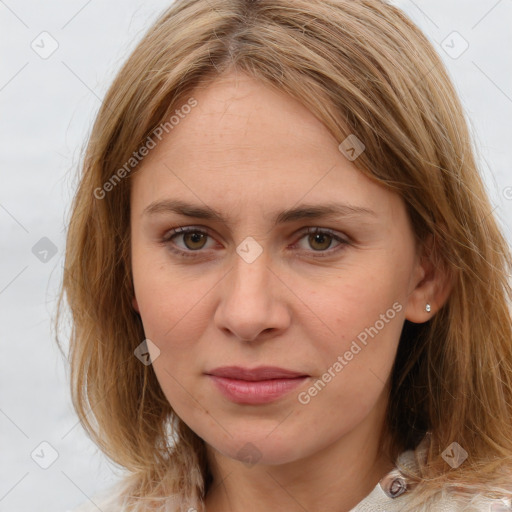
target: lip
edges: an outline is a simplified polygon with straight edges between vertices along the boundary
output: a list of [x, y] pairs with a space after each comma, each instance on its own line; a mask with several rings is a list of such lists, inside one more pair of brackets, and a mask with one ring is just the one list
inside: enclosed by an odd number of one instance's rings
[[290, 379], [292, 378], [308, 376], [307, 374], [273, 366], [262, 366], [250, 369], [239, 366], [226, 366], [217, 368], [208, 372], [209, 375], [231, 379], [249, 381], [259, 381], [275, 379]]
[[266, 366], [251, 369], [235, 366], [217, 368], [207, 373], [209, 377], [224, 396], [235, 403], [244, 404], [263, 404], [275, 401], [294, 389], [308, 379], [309, 375], [282, 368]]

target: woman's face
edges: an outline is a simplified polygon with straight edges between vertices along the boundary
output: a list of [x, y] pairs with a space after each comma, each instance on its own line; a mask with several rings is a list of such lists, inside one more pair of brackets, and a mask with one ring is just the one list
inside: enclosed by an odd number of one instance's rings
[[[414, 237], [402, 199], [367, 179], [339, 149], [338, 144], [321, 122], [296, 101], [245, 76], [228, 75], [194, 94], [197, 105], [181, 112], [168, 135], [152, 149], [133, 178], [131, 204], [132, 267], [135, 291], [134, 306], [140, 313], [158, 381], [177, 415], [214, 450], [230, 458], [278, 465], [311, 456], [358, 431], [374, 437], [384, 421], [388, 381], [404, 320], [409, 315], [414, 289], [424, 276], [415, 251]], [[296, 373], [289, 375], [250, 371], [267, 365]], [[249, 373], [220, 374], [219, 367], [245, 368]]]

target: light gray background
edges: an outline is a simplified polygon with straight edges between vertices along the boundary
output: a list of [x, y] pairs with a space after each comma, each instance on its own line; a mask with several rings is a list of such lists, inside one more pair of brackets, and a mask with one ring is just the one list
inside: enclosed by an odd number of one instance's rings
[[[50, 324], [54, 313], [63, 260], [65, 226], [81, 151], [105, 91], [125, 58], [155, 18], [170, 2], [166, 0], [55, 0], [49, 3], [30, 0], [0, 0], [0, 24], [2, 59], [0, 74], [1, 121], [0, 126], [0, 228], [1, 238], [0, 303], [1, 346], [0, 373], [0, 511], [33, 512], [63, 512], [76, 506], [118, 479], [114, 468], [85, 435], [70, 405], [67, 368], [55, 344]], [[498, 217], [508, 238], [512, 241], [512, 79], [512, 0], [397, 0], [397, 4], [416, 21], [434, 43], [447, 65], [467, 112], [479, 151], [484, 176]], [[45, 236], [55, 245], [56, 254], [36, 254], [31, 250]], [[41, 52], [50, 50], [50, 40], [39, 34], [49, 32], [59, 46], [51, 56], [43, 60], [32, 48], [31, 43]], [[49, 469], [42, 469], [30, 456], [40, 462], [50, 461], [52, 450], [41, 442], [48, 442], [59, 455]], [[457, 58], [464, 42], [452, 31], [457, 31], [469, 44], [468, 49]]]

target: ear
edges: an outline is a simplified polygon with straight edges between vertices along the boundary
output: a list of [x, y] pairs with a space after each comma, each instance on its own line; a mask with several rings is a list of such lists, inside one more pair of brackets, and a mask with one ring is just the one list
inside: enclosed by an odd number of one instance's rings
[[132, 298], [132, 306], [135, 311], [140, 314], [140, 313], [136, 297], [135, 298], [135, 294]]
[[[431, 233], [422, 245], [418, 255], [413, 278], [411, 284], [413, 288], [409, 295], [405, 311], [405, 315], [406, 319], [414, 323], [424, 323], [431, 319], [434, 314], [438, 312], [448, 299], [454, 284], [454, 277], [447, 267], [446, 263], [439, 257], [439, 251], [434, 237]], [[430, 305], [430, 313], [426, 309], [426, 304]]]

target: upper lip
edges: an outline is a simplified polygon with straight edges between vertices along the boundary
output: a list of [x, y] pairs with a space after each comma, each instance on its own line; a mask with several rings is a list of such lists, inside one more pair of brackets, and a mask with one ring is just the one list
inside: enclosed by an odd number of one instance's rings
[[217, 368], [208, 372], [209, 375], [247, 381], [255, 381], [285, 378], [294, 378], [307, 376], [306, 374], [282, 368], [271, 366], [262, 366], [251, 369], [238, 366], [227, 366]]

